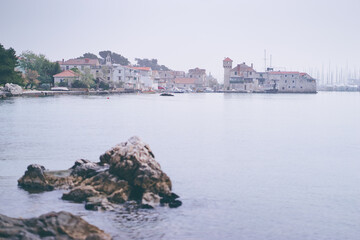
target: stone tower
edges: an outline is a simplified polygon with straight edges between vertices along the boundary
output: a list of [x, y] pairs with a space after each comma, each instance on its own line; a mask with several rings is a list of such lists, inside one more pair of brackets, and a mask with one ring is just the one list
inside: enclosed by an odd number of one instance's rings
[[232, 68], [232, 63], [233, 61], [228, 57], [223, 60], [224, 74], [224, 90], [230, 90], [230, 72]]
[[106, 64], [107, 66], [111, 66], [112, 65], [111, 62], [111, 57], [109, 53], [106, 58]]

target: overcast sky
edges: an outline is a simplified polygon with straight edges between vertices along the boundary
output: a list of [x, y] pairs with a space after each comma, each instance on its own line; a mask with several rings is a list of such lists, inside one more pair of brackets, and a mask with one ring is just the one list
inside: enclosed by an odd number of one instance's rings
[[6, 48], [13, 47], [19, 55], [23, 50], [30, 50], [36, 53], [42, 53], [52, 60], [75, 58], [86, 52], [97, 53], [101, 50], [109, 50], [119, 53], [135, 63], [134, 58], [156, 58], [159, 62], [175, 70], [186, 70], [196, 67], [204, 68], [218, 78], [219, 82], [223, 81], [222, 61], [226, 56], [234, 60], [234, 64], [244, 62], [253, 63], [256, 70], [264, 70], [264, 48], [272, 58], [272, 65], [287, 70], [306, 70], [312, 68], [321, 69], [322, 65], [341, 66], [348, 64], [350, 68], [360, 68], [360, 0], [301, 0], [297, 1], [287, 0], [234, 0], [230, 1], [222, 0], [104, 0], [100, 1], [84, 0], [31, 0], [0, 0], [0, 41]]

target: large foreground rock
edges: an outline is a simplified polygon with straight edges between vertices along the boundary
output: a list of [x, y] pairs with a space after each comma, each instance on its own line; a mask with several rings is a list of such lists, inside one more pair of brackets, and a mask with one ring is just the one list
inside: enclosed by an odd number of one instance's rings
[[126, 142], [117, 145], [108, 151], [100, 157], [101, 163], [106, 164], [104, 163], [110, 164], [109, 172], [114, 175], [128, 182], [132, 189], [131, 195], [135, 198], [141, 198], [145, 192], [150, 192], [156, 194], [171, 195], [171, 191], [172, 185], [169, 177], [162, 171], [159, 163], [155, 161], [155, 157], [149, 146], [143, 142], [137, 137], [132, 137]]
[[171, 180], [161, 168], [149, 146], [137, 137], [132, 137], [127, 141], [119, 144], [104, 153], [100, 158], [100, 162], [94, 163], [84, 159], [77, 160], [74, 165], [68, 170], [68, 174], [59, 175], [46, 171], [44, 167], [36, 164], [29, 165], [28, 169], [23, 177], [18, 180], [18, 184], [26, 190], [31, 191], [47, 191], [59, 188], [69, 188], [70, 192], [63, 194], [62, 199], [77, 202], [86, 202], [86, 209], [96, 210], [101, 209], [105, 210], [112, 209], [112, 204], [120, 204], [130, 201], [135, 201], [141, 206], [145, 208], [152, 208], [159, 205], [173, 207], [179, 207], [181, 203], [178, 196], [171, 192], [172, 188]]
[[6, 83], [4, 89], [4, 91], [10, 92], [12, 96], [22, 95], [23, 91], [21, 87], [19, 85], [10, 83]]
[[0, 214], [0, 239], [46, 239], [50, 240], [61, 239], [65, 240], [69, 239], [90, 240], [111, 239], [111, 237], [95, 226], [91, 225], [81, 218], [73, 215], [67, 212], [51, 212], [37, 217], [39, 218], [23, 219], [11, 218]]

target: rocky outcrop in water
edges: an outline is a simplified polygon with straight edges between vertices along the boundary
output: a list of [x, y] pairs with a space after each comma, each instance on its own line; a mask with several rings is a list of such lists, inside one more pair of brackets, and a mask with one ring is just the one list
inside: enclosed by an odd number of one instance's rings
[[11, 218], [0, 214], [0, 239], [46, 239], [50, 240], [61, 239], [65, 240], [70, 239], [99, 240], [101, 239], [106, 240], [111, 239], [111, 237], [95, 226], [91, 225], [81, 218], [70, 213], [66, 212], [50, 212], [37, 218], [23, 219]]
[[67, 188], [71, 190], [68, 193], [64, 193], [62, 199], [77, 202], [85, 202], [86, 209], [93, 210], [110, 210], [114, 208], [112, 204], [121, 204], [134, 199], [139, 205], [145, 208], [152, 208], [159, 205], [173, 207], [179, 207], [182, 203], [178, 200], [179, 196], [171, 192], [172, 186], [170, 178], [162, 170], [149, 146], [137, 137], [132, 137], [126, 142], [121, 143], [115, 146], [100, 156], [100, 162], [95, 163], [82, 159], [76, 161], [74, 165], [67, 172], [63, 170], [62, 175], [47, 171], [43, 166], [33, 164], [29, 166], [23, 177], [18, 180], [18, 184], [26, 190], [31, 191], [47, 191], [59, 188]]
[[[36, 164], [32, 164], [27, 167], [24, 175], [18, 181], [18, 185], [24, 189], [30, 192], [35, 192], [50, 191], [56, 188], [70, 188], [74, 186], [78, 181], [78, 179], [73, 177], [69, 176], [70, 171], [62, 171], [54, 172], [46, 171], [44, 166]], [[66, 175], [64, 176], [61, 175]]]

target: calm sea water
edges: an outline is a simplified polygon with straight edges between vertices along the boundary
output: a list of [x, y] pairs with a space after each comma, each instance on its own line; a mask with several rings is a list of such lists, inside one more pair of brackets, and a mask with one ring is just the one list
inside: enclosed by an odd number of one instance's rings
[[[106, 96], [67, 96], [36, 98], [14, 98], [0, 101], [0, 213], [15, 217], [33, 217], [51, 211], [66, 210], [79, 215], [120, 239], [231, 239], [254, 240], [264, 239], [285, 240], [354, 240], [360, 237], [360, 93], [323, 93], [313, 94], [180, 94], [173, 97], [161, 97], [157, 95], [136, 95]], [[17, 179], [21, 177], [29, 164], [38, 163], [52, 170], [68, 169], [76, 159], [83, 158], [96, 161], [101, 154], [116, 144], [126, 140], [133, 135], [138, 135], [149, 144], [162, 168], [171, 177], [174, 192], [181, 196], [184, 205], [177, 209], [160, 208], [129, 213], [86, 211], [83, 205], [61, 201], [61, 190], [31, 195], [17, 187]]]

